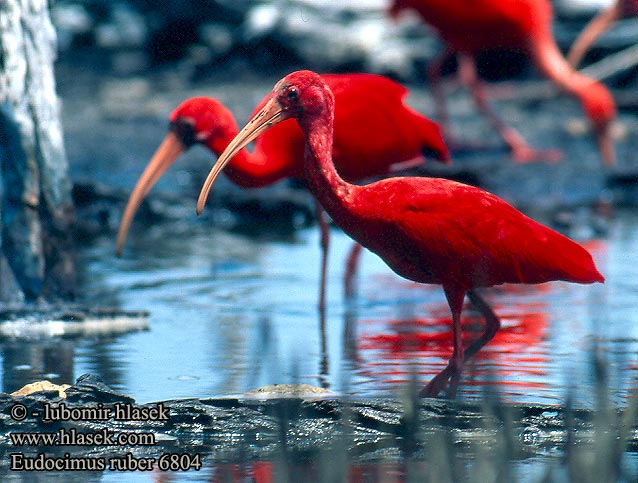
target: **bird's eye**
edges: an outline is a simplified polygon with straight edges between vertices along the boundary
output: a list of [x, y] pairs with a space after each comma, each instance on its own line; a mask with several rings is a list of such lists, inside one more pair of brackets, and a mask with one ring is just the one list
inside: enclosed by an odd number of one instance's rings
[[299, 95], [299, 94], [298, 90], [294, 87], [290, 87], [287, 92], [286, 96], [289, 101], [295, 101], [298, 99]]
[[196, 132], [193, 120], [181, 117], [179, 117], [169, 123], [169, 131], [173, 132], [186, 147], [189, 147], [200, 141]]

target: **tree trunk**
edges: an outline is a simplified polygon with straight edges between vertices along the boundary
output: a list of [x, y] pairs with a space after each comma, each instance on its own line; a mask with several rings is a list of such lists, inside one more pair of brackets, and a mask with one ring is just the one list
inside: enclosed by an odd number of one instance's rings
[[53, 64], [56, 54], [56, 36], [49, 14], [47, 0], [0, 0], [0, 157], [2, 184], [2, 196], [0, 218], [2, 233], [0, 268], [0, 295], [11, 300], [41, 301], [70, 300], [75, 294], [75, 260], [72, 239], [72, 229], [75, 215], [71, 197], [71, 188], [60, 120], [58, 99], [56, 94]]

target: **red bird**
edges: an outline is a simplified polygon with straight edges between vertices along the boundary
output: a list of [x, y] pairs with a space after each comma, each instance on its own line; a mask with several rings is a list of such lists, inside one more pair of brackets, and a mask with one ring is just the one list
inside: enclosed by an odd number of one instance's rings
[[638, 0], [617, 0], [608, 8], [603, 10], [590, 21], [574, 42], [567, 56], [569, 62], [574, 68], [578, 65], [593, 43], [619, 19], [634, 17], [638, 17]]
[[[271, 126], [290, 118], [296, 119], [305, 135], [305, 177], [310, 191], [339, 227], [362, 245], [378, 255], [398, 274], [412, 281], [442, 285], [452, 313], [454, 350], [448, 366], [422, 390], [421, 395], [435, 396], [448, 385], [453, 395], [464, 362], [492, 339], [501, 322], [475, 289], [506, 283], [534, 284], [555, 280], [588, 283], [604, 281], [588, 252], [575, 242], [527, 217], [499, 198], [478, 188], [445, 179], [410, 177], [389, 178], [363, 186], [350, 184], [339, 176], [332, 159], [334, 97], [330, 89], [316, 73], [301, 70], [287, 76], [274, 87], [272, 98], [227, 147], [209, 174], [198, 199], [197, 212], [201, 213], [213, 182], [230, 159], [256, 137]], [[465, 294], [486, 318], [485, 332], [465, 348], [462, 343], [460, 318]]]
[[[412, 160], [422, 163], [422, 155], [432, 156], [444, 162], [449, 162], [449, 155], [438, 125], [406, 106], [403, 101], [408, 92], [404, 87], [382, 76], [367, 74], [332, 75], [321, 76], [333, 91], [338, 102], [335, 121], [335, 139], [333, 150], [335, 161], [341, 175], [351, 181], [388, 174], [394, 165]], [[200, 143], [216, 154], [220, 154], [239, 130], [231, 112], [217, 100], [204, 97], [187, 99], [170, 114], [170, 130], [139, 179], [128, 201], [119, 229], [116, 251], [120, 254], [135, 213], [146, 195], [169, 166], [185, 151], [194, 144]], [[262, 187], [289, 177], [303, 178], [304, 135], [293, 120], [274, 128], [257, 140], [255, 149], [251, 154], [245, 150], [239, 153], [224, 171], [230, 180], [243, 187]], [[329, 233], [321, 211], [318, 206], [317, 215], [322, 234], [322, 263], [319, 307], [323, 310], [325, 303], [325, 282]], [[350, 286], [360, 248], [355, 246], [350, 254], [346, 276], [346, 288]], [[256, 110], [269, 100], [265, 98]]]
[[394, 18], [404, 9], [414, 9], [424, 21], [434, 27], [446, 45], [446, 53], [432, 65], [432, 79], [439, 111], [445, 117], [444, 99], [437, 87], [443, 61], [451, 54], [458, 54], [460, 78], [470, 89], [479, 108], [489, 119], [511, 150], [515, 159], [524, 162], [548, 156], [557, 160], [556, 153], [540, 153], [531, 148], [517, 131], [503, 122], [490, 108], [476, 73], [475, 56], [481, 52], [493, 49], [514, 49], [527, 53], [542, 73], [563, 89], [580, 100], [582, 106], [594, 129], [602, 159], [607, 166], [615, 163], [615, 154], [609, 126], [616, 115], [615, 103], [609, 91], [602, 84], [576, 72], [560, 53], [552, 33], [552, 9], [549, 0], [393, 0], [389, 13]]

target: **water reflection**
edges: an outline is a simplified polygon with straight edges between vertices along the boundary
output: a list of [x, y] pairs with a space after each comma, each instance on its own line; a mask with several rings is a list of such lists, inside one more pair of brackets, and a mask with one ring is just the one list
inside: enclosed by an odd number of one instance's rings
[[74, 382], [75, 343], [71, 341], [54, 338], [36, 342], [8, 341], [0, 345], [0, 352], [2, 356], [2, 391], [11, 393], [32, 382], [43, 379], [47, 379], [56, 384], [70, 384]]
[[[151, 330], [112, 338], [76, 340], [54, 339], [36, 342], [3, 342], [1, 346], [3, 391], [12, 391], [26, 383], [45, 377], [57, 383], [71, 383], [83, 372], [97, 373], [111, 386], [134, 397], [139, 402], [240, 393], [265, 384], [299, 382], [324, 386], [342, 393], [364, 396], [396, 395], [415, 372], [422, 385], [445, 366], [452, 350], [449, 308], [440, 287], [410, 283], [394, 275], [375, 255], [364, 253], [358, 277], [358, 296], [347, 301], [343, 296], [343, 271], [351, 241], [335, 230], [329, 277], [328, 307], [322, 332], [316, 307], [318, 240], [314, 230], [301, 231], [293, 240], [255, 240], [202, 227], [166, 237], [154, 229], [144, 234], [144, 254], [133, 251], [120, 260], [112, 256], [112, 240], [101, 240], [81, 253], [87, 272], [84, 282], [89, 298], [115, 304], [126, 310], [149, 310]], [[563, 404], [570, 390], [578, 406], [595, 407], [595, 376], [591, 366], [593, 349], [610, 363], [606, 379], [611, 394], [621, 402], [635, 382], [638, 365], [638, 316], [634, 294], [638, 293], [638, 213], [620, 213], [607, 240], [587, 243], [607, 281], [603, 286], [584, 286], [559, 282], [533, 286], [501, 286], [482, 292], [504, 324], [493, 340], [465, 365], [458, 394], [460, 400], [479, 400], [495, 386], [505, 401], [528, 404]], [[247, 461], [241, 464], [222, 464], [205, 460], [201, 472], [133, 474], [126, 481], [262, 482], [277, 481], [281, 471], [294, 471], [288, 481], [319, 481], [327, 465], [286, 464], [276, 455], [266, 461]], [[343, 463], [341, 482], [388, 481], [389, 475], [408, 475], [404, 459], [383, 463]], [[468, 342], [480, 332], [484, 321], [468, 306], [463, 319], [464, 338]], [[122, 474], [106, 473], [96, 476], [73, 475], [74, 481], [121, 482]], [[307, 461], [332, 461], [333, 453]], [[526, 461], [520, 465], [544, 464]]]
[[[242, 465], [236, 464], [227, 464], [215, 465], [211, 470], [209, 478], [205, 479], [208, 483], [270, 483], [282, 480], [276, 478], [277, 474], [275, 473], [273, 463], [268, 461], [253, 461]], [[154, 480], [157, 483], [171, 483], [181, 481], [176, 475], [165, 474], [157, 476]], [[300, 473], [297, 474], [298, 481], [314, 481], [311, 479], [302, 479]], [[296, 480], [287, 480], [291, 482]]]
[[[526, 403], [536, 401], [550, 404], [563, 402], [567, 388], [576, 382], [581, 404], [591, 404], [591, 365], [588, 356], [592, 340], [604, 339], [604, 349], [615, 367], [635, 367], [638, 332], [634, 311], [629, 309], [635, 302], [632, 293], [617, 289], [617, 285], [628, 279], [618, 277], [618, 236], [629, 226], [633, 234], [627, 252], [636, 253], [635, 214], [620, 213], [609, 240], [586, 241], [584, 245], [590, 250], [607, 279], [606, 285], [588, 286], [558, 282], [532, 286], [507, 285], [484, 291], [496, 313], [502, 319], [503, 327], [492, 341], [467, 363], [462, 381], [460, 398], [481, 398], [485, 388], [496, 385], [508, 400]], [[356, 361], [352, 379], [357, 391], [365, 391], [371, 387], [396, 390], [415, 371], [419, 373], [421, 381], [426, 382], [446, 365], [451, 351], [451, 332], [449, 311], [440, 289], [407, 282], [378, 270], [362, 277], [363, 288], [356, 315], [349, 308], [345, 310], [344, 323], [350, 342], [346, 347], [346, 355]], [[472, 338], [473, 328], [482, 327], [482, 318], [464, 317], [465, 341]], [[634, 373], [626, 371], [617, 377], [614, 389], [625, 394]], [[623, 265], [624, 277], [631, 277], [637, 266], [628, 259], [636, 256], [627, 254], [628, 265]], [[625, 307], [630, 320], [623, 320], [618, 302]], [[624, 331], [629, 337], [617, 338], [611, 332]]]
[[[81, 265], [87, 268], [82, 280], [89, 299], [129, 310], [149, 310], [151, 330], [110, 339], [21, 343], [2, 343], [3, 390], [10, 390], [48, 375], [55, 382], [71, 382], [84, 372], [95, 372], [116, 389], [128, 393], [141, 402], [184, 397], [209, 397], [243, 392], [265, 384], [301, 382], [361, 396], [391, 395], [415, 371], [423, 385], [445, 365], [451, 351], [450, 314], [441, 288], [408, 282], [394, 275], [378, 257], [364, 251], [354, 299], [344, 299], [343, 276], [351, 241], [335, 229], [329, 266], [328, 305], [323, 330], [316, 307], [318, 237], [313, 230], [302, 230], [287, 240], [255, 238], [219, 231], [206, 224], [171, 225], [171, 236], [166, 236], [166, 225], [133, 234], [123, 258], [115, 258], [112, 238], [99, 239], [80, 253]], [[638, 291], [638, 213], [619, 213], [607, 240], [586, 243], [607, 279], [605, 285], [585, 286], [558, 282], [536, 286], [505, 286], [483, 291], [504, 324], [494, 339], [466, 364], [459, 393], [461, 399], [481, 398], [484, 388], [498, 386], [509, 400], [527, 403], [562, 403], [573, 380], [581, 404], [592, 403], [590, 350], [595, 341], [611, 360], [611, 389], [624, 395], [638, 363], [638, 315], [635, 310], [635, 295]], [[462, 321], [467, 342], [483, 327], [483, 320], [469, 310]]]
[[85, 372], [89, 372], [95, 374], [99, 374], [105, 381], [109, 381], [109, 385], [115, 389], [119, 389], [125, 386], [126, 374], [129, 369], [129, 365], [126, 361], [126, 352], [119, 348], [115, 339], [105, 338], [99, 338], [86, 341], [82, 344], [82, 358], [88, 362]]
[[[288, 465], [278, 464], [271, 461], [255, 461], [242, 464], [220, 464], [210, 468], [210, 475], [197, 481], [204, 481], [212, 483], [270, 483], [278, 481], [306, 481], [310, 482], [321, 481], [341, 481], [351, 483], [399, 482], [406, 481], [405, 476], [408, 472], [408, 464], [402, 459], [395, 461], [391, 461], [350, 464], [341, 468], [329, 468], [321, 467], [319, 462], [309, 462], [297, 461]], [[157, 473], [153, 476], [152, 483], [172, 483], [183, 480], [175, 474], [167, 473]]]
[[[386, 318], [375, 320], [363, 319], [354, 321], [350, 312], [346, 320], [351, 346], [345, 350], [353, 359], [358, 375], [374, 381], [378, 385], [398, 391], [402, 385], [408, 383], [412, 374], [417, 373], [424, 384], [446, 367], [453, 348], [452, 343], [451, 318], [447, 304], [442, 300], [428, 305], [426, 310], [421, 310], [427, 317]], [[544, 284], [525, 291], [532, 300], [526, 300], [507, 306], [498, 301], [497, 293], [487, 293], [491, 306], [501, 319], [502, 327], [488, 344], [465, 364], [462, 376], [462, 386], [482, 387], [488, 381], [498, 384], [504, 393], [539, 390], [545, 386], [544, 379], [549, 358], [543, 345], [546, 340], [548, 322], [547, 305], [536, 300], [538, 293], [548, 293], [551, 284]], [[483, 333], [484, 319], [469, 304], [462, 319], [463, 340], [466, 347]], [[359, 325], [359, 335], [352, 341], [352, 327]], [[416, 305], [412, 310], [417, 311]]]
[[[115, 389], [123, 388], [129, 366], [126, 361], [127, 351], [118, 344], [118, 338], [72, 339], [53, 337], [48, 339], [30, 341], [8, 340], [0, 345], [0, 353], [2, 357], [2, 391], [10, 393], [32, 382], [45, 379], [55, 384], [73, 384], [78, 376], [86, 372], [98, 374]], [[77, 370], [78, 361], [82, 367], [81, 372]]]

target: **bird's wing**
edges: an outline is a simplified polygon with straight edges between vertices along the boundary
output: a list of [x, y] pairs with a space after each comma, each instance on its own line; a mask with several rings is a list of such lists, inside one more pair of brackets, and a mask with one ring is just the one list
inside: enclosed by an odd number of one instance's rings
[[374, 184], [385, 188], [385, 196], [377, 196], [378, 204], [375, 216], [384, 225], [397, 244], [403, 244], [406, 264], [426, 266], [427, 272], [442, 280], [448, 279], [462, 287], [468, 288], [506, 283], [539, 283], [552, 280], [566, 280], [586, 283], [602, 281], [589, 253], [575, 242], [529, 218], [499, 198], [481, 189], [443, 179], [395, 178]]
[[438, 125], [405, 105], [404, 100], [409, 92], [405, 87], [387, 78], [371, 74], [323, 75], [335, 96], [334, 140], [333, 153], [335, 164], [341, 176], [351, 181], [384, 174], [390, 171], [393, 165], [415, 160], [424, 161], [422, 156], [425, 152], [437, 159], [446, 160], [449, 156]]
[[401, 101], [408, 95], [408, 90], [402, 85], [386, 77], [374, 74], [364, 73], [357, 73], [353, 74], [322, 74], [322, 78], [336, 96], [342, 93], [350, 93], [355, 91], [363, 96], [382, 96], [390, 99], [393, 101]]

